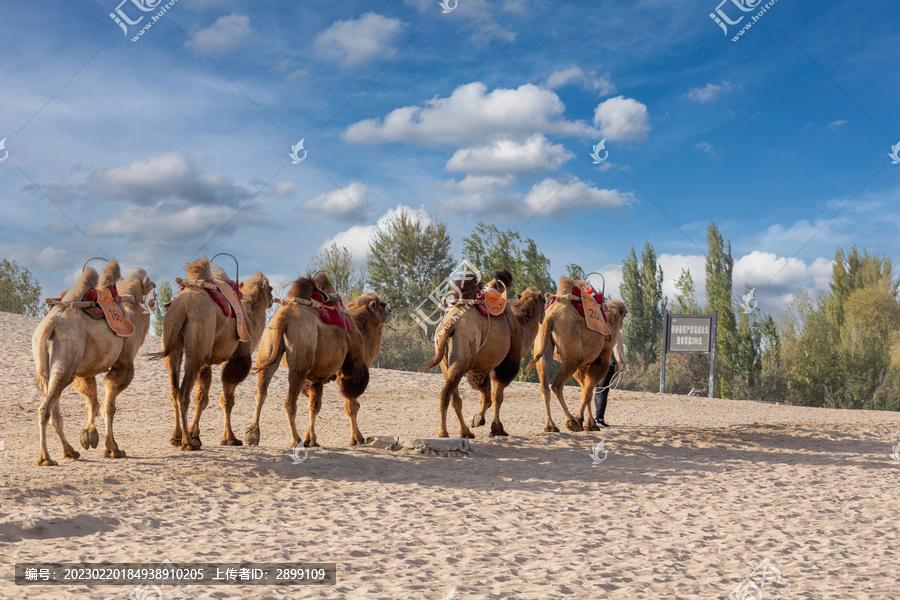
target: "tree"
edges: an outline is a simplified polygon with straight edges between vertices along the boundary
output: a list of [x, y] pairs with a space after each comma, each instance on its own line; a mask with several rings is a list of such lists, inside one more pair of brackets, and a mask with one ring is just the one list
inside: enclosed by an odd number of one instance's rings
[[544, 254], [539, 251], [533, 239], [529, 238], [523, 241], [519, 233], [512, 230], [501, 231], [495, 225], [478, 222], [470, 235], [463, 240], [463, 257], [482, 269], [489, 270], [505, 267], [510, 271], [513, 277], [513, 288], [510, 292], [520, 292], [530, 286], [546, 291], [555, 290], [556, 287], [549, 273], [550, 262]]
[[675, 285], [678, 291], [669, 309], [669, 312], [680, 314], [701, 314], [702, 310], [696, 299], [695, 287], [693, 279], [689, 269], [682, 269], [681, 273]]
[[737, 325], [733, 308], [732, 283], [733, 263], [730, 241], [726, 244], [715, 223], [711, 220], [707, 231], [708, 253], [706, 263], [706, 272], [707, 312], [718, 311], [716, 352], [717, 366], [716, 388], [720, 397], [731, 397], [732, 390], [731, 379], [735, 371], [736, 362], [735, 351], [735, 339], [737, 331]]
[[350, 298], [356, 297], [362, 293], [365, 283], [365, 268], [355, 266], [350, 248], [333, 243], [330, 247], [319, 251], [313, 255], [307, 268], [308, 275], [311, 276], [320, 270], [330, 270], [336, 278], [335, 284], [338, 290]]
[[41, 302], [41, 287], [36, 279], [28, 269], [14, 261], [3, 259], [0, 263], [0, 311], [35, 316], [41, 316], [45, 311], [44, 307]]
[[162, 336], [162, 328], [163, 320], [166, 310], [165, 305], [173, 299], [174, 295], [171, 287], [168, 281], [164, 281], [159, 284], [156, 290], [157, 294], [157, 304], [153, 314], [153, 323], [154, 335], [158, 337]]
[[666, 307], [666, 300], [662, 291], [663, 271], [657, 263], [655, 252], [651, 244], [646, 243], [639, 263], [633, 246], [629, 257], [623, 261], [623, 281], [620, 291], [628, 312], [623, 329], [624, 342], [628, 349], [629, 357], [634, 357], [644, 365], [655, 364], [660, 352], [662, 333], [662, 314]]
[[454, 263], [451, 253], [452, 242], [445, 223], [435, 218], [427, 221], [416, 217], [404, 208], [393, 218], [376, 230], [374, 239], [370, 243], [367, 259], [367, 279], [372, 288], [391, 308], [395, 317], [404, 318], [412, 315], [411, 310], [425, 300], [435, 287], [451, 273]]

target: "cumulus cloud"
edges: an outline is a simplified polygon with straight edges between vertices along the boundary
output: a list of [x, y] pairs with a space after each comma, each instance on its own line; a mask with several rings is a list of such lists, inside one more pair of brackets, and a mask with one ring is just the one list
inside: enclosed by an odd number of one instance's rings
[[227, 54], [240, 47], [251, 38], [255, 31], [250, 25], [250, 18], [244, 15], [232, 14], [218, 18], [211, 26], [195, 32], [191, 36], [193, 43], [189, 40], [185, 41], [184, 47], [197, 53], [197, 46], [205, 53], [209, 55], [222, 55]]
[[545, 85], [550, 89], [555, 89], [569, 85], [580, 85], [583, 89], [596, 92], [600, 96], [607, 96], [615, 92], [615, 87], [612, 83], [608, 73], [599, 75], [595, 72], [585, 73], [579, 66], [572, 66], [565, 69], [555, 71], [548, 78]]
[[337, 21], [317, 35], [312, 44], [320, 56], [339, 62], [343, 67], [351, 67], [375, 60], [387, 58], [397, 50], [392, 46], [396, 38], [407, 24], [398, 19], [386, 17], [373, 12], [366, 12], [356, 20]]
[[365, 214], [373, 207], [369, 201], [369, 191], [366, 185], [358, 182], [353, 182], [343, 189], [326, 192], [307, 201], [297, 208], [307, 211], [315, 218], [353, 219], [365, 218]]
[[695, 145], [695, 149], [705, 153], [713, 157], [717, 157], [721, 155], [721, 151], [714, 146], [708, 142], [704, 141]]
[[715, 101], [720, 95], [728, 93], [734, 88], [731, 83], [723, 80], [720, 85], [710, 83], [703, 87], [690, 90], [686, 95], [691, 100], [695, 102], [706, 103]]
[[447, 163], [445, 169], [449, 171], [466, 172], [481, 174], [498, 173], [536, 174], [543, 171], [556, 169], [575, 156], [560, 144], [552, 144], [544, 135], [536, 134], [521, 142], [510, 139], [497, 139], [485, 145], [457, 150]]
[[395, 208], [389, 210], [377, 220], [377, 225], [357, 225], [340, 232], [327, 240], [319, 247], [319, 251], [324, 250], [335, 244], [349, 248], [356, 262], [361, 264], [369, 251], [369, 244], [373, 240], [377, 227], [384, 227], [391, 221], [399, 216], [405, 210], [413, 223], [422, 223], [425, 227], [432, 222], [423, 205], [416, 209], [399, 203]]
[[[489, 93], [484, 83], [474, 82], [457, 87], [449, 97], [429, 100], [423, 107], [409, 106], [395, 109], [382, 119], [369, 119], [350, 125], [341, 136], [346, 141], [363, 144], [402, 142], [425, 146], [483, 144], [497, 136], [522, 139], [537, 134], [553, 133], [571, 136], [580, 136], [584, 128], [564, 118], [565, 107], [554, 92], [542, 89], [532, 84], [526, 84], [514, 89], [497, 88]], [[592, 133], [588, 125], [587, 134]]]
[[646, 105], [634, 100], [620, 95], [602, 102], [596, 107], [594, 117], [594, 124], [600, 128], [601, 135], [611, 141], [641, 141], [645, 139], [651, 129]]

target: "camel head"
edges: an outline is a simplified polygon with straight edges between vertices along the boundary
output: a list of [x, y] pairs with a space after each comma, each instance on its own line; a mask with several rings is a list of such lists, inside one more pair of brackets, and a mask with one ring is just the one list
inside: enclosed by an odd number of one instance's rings
[[608, 323], [611, 327], [617, 330], [621, 329], [625, 317], [627, 313], [627, 309], [624, 303], [618, 300], [609, 300], [606, 304], [606, 315]]
[[545, 301], [543, 293], [538, 289], [534, 287], [529, 287], [524, 291], [516, 294], [516, 302], [513, 306], [513, 311], [521, 324], [527, 324], [537, 318], [539, 323], [542, 323], [545, 315]]
[[268, 280], [261, 272], [257, 271], [244, 281], [239, 283], [239, 288], [244, 296], [244, 301], [248, 302], [253, 308], [262, 307], [267, 310], [273, 306], [273, 289]]
[[389, 324], [392, 319], [391, 312], [388, 306], [373, 293], [364, 293], [355, 299], [347, 308], [357, 314], [353, 318], [360, 330], [379, 330], [384, 326]]
[[[156, 286], [151, 280], [144, 269], [139, 268], [134, 270], [126, 277], [118, 281], [117, 288], [120, 294], [133, 296], [133, 302], [136, 307], [141, 307], [142, 304], [146, 304], [148, 308], [155, 309], [155, 305], [151, 307], [149, 304], [151, 303], [152, 293]], [[136, 310], [137, 313], [147, 314], [145, 310]], [[116, 262], [115, 270], [119, 272], [119, 267]], [[104, 277], [108, 274], [104, 268]], [[147, 317], [149, 322], [149, 313]]]

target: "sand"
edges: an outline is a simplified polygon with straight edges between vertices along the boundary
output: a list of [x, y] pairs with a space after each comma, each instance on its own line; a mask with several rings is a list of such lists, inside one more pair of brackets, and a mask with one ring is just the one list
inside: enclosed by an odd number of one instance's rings
[[[332, 587], [191, 586], [185, 590], [165, 586], [164, 598], [382, 598], [387, 599], [724, 598], [766, 558], [782, 573], [782, 581], [764, 585], [763, 598], [900, 599], [897, 505], [900, 464], [888, 456], [900, 439], [900, 414], [782, 406], [764, 403], [612, 391], [607, 416], [612, 428], [599, 432], [544, 434], [544, 409], [537, 384], [511, 385], [503, 412], [508, 439], [489, 439], [486, 427], [475, 428], [474, 458], [448, 458], [370, 447], [350, 447], [349, 424], [336, 388], [329, 384], [317, 425], [318, 443], [303, 463], [293, 464], [283, 406], [287, 376], [279, 370], [263, 413], [260, 447], [220, 447], [221, 409], [214, 400], [202, 417], [203, 451], [186, 454], [168, 444], [173, 420], [164, 364], [139, 358], [135, 380], [120, 399], [116, 422], [117, 440], [127, 459], [102, 459], [103, 423], [98, 419], [102, 445], [54, 468], [37, 467], [39, 398], [34, 389], [30, 339], [38, 319], [0, 313], [0, 439], [0, 598], [125, 598], [133, 586], [16, 587], [12, 582], [13, 563], [35, 561], [78, 562], [336, 562], [338, 583]], [[359, 426], [366, 436], [435, 436], [441, 375], [375, 370], [361, 404]], [[68, 438], [75, 445], [86, 418], [81, 398], [70, 388], [62, 399]], [[254, 380], [239, 387], [233, 422], [239, 438], [252, 418]], [[477, 411], [477, 393], [463, 389], [466, 417]], [[591, 450], [605, 439], [602, 463], [593, 465]], [[58, 461], [62, 450], [51, 429], [50, 453]], [[158, 349], [159, 338], [149, 337], [142, 352]], [[564, 427], [561, 410], [553, 403], [554, 420]], [[570, 408], [574, 407], [576, 388], [567, 388]], [[305, 405], [297, 417], [305, 430]]]

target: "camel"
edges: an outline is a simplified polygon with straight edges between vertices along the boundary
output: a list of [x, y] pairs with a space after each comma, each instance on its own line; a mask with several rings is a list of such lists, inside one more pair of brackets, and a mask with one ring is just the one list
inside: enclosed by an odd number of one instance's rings
[[[236, 317], [227, 317], [202, 286], [203, 282], [228, 279], [223, 270], [210, 265], [208, 259], [202, 258], [190, 263], [185, 270], [188, 278], [185, 287], [178, 292], [167, 309], [163, 320], [162, 351], [151, 356], [152, 359], [165, 359], [170, 381], [170, 397], [176, 414], [171, 443], [185, 451], [196, 450], [202, 446], [199, 424], [201, 414], [208, 404], [213, 365], [220, 364], [223, 391], [220, 398], [224, 421], [221, 445], [241, 446], [242, 442], [234, 434], [231, 424], [231, 415], [237, 386], [246, 379], [252, 367], [252, 353], [257, 345], [265, 327], [267, 309], [273, 305], [272, 288], [267, 278], [258, 271], [239, 284], [250, 340], [245, 342], [239, 340]], [[195, 408], [193, 422], [188, 426], [187, 418], [191, 387], [197, 387], [194, 399]], [[183, 361], [184, 365], [183, 377], [179, 380]]]
[[[63, 303], [53, 307], [39, 324], [33, 335], [32, 347], [36, 368], [35, 379], [38, 390], [44, 397], [39, 410], [40, 442], [39, 466], [54, 466], [58, 464], [50, 458], [46, 441], [46, 427], [49, 420], [60, 439], [63, 449], [63, 458], [79, 459], [80, 455], [66, 440], [59, 400], [64, 389], [71, 384], [86, 400], [88, 423], [80, 433], [80, 443], [85, 450], [98, 447], [99, 437], [94, 421], [100, 408], [97, 391], [96, 375], [105, 374], [104, 383], [106, 394], [102, 409], [106, 428], [104, 458], [124, 458], [126, 454], [115, 441], [113, 426], [117, 398], [128, 386], [134, 377], [134, 359], [149, 330], [150, 314], [137, 306], [151, 293], [155, 286], [143, 269], [136, 269], [123, 281], [120, 276], [120, 265], [112, 259], [104, 269], [102, 279], [92, 267], [86, 267], [77, 282], [62, 299]], [[125, 318], [135, 326], [130, 337], [119, 337], [104, 319], [96, 319], [81, 309], [63, 304], [78, 301], [99, 284], [106, 286], [116, 285], [118, 293], [130, 295], [134, 301], [121, 301], [120, 309]]]
[[[483, 425], [486, 409], [493, 405], [494, 409], [490, 436], [507, 436], [499, 416], [505, 389], [518, 374], [522, 358], [533, 341], [544, 315], [544, 303], [541, 291], [529, 286], [523, 293], [517, 294], [516, 302], [507, 305], [503, 316], [485, 317], [469, 305], [457, 304], [447, 311], [435, 337], [435, 356], [420, 369], [424, 372], [439, 364], [445, 380], [440, 396], [441, 419], [439, 437], [448, 437], [446, 422], [447, 409], [451, 402], [460, 424], [460, 437], [474, 438], [462, 416], [462, 402], [458, 389], [461, 379], [465, 375], [471, 387], [481, 392], [481, 412], [472, 419], [473, 426]], [[455, 287], [461, 291], [453, 294], [463, 299], [474, 298], [478, 284], [472, 277], [456, 281]], [[512, 276], [506, 268], [494, 271], [495, 279], [486, 285], [496, 289], [498, 279], [507, 290], [512, 285]], [[492, 395], [491, 377], [495, 384]]]
[[[324, 383], [334, 380], [345, 399], [345, 411], [351, 424], [351, 445], [364, 444], [365, 438], [358, 428], [357, 415], [360, 405], [357, 399], [367, 390], [369, 371], [380, 349], [383, 326], [391, 322], [390, 308], [373, 293], [363, 293], [346, 308], [356, 314], [349, 315], [352, 332], [347, 332], [341, 325], [326, 324], [308, 303], [316, 291], [333, 294], [335, 289], [322, 273], [314, 280], [304, 276], [296, 280], [265, 332], [258, 353], [256, 371], [258, 378], [254, 419], [244, 435], [249, 445], [258, 445], [260, 437], [259, 419], [270, 383], [280, 363], [287, 368], [289, 388], [285, 406], [292, 439], [291, 446], [318, 447], [315, 429], [316, 416], [321, 409]], [[309, 422], [305, 436], [302, 441], [295, 424], [298, 397], [301, 392], [308, 397]]]
[[[627, 311], [623, 302], [616, 300], [606, 301], [606, 319], [611, 335], [604, 335], [587, 327], [584, 317], [579, 314], [566, 295], [571, 294], [575, 285], [584, 290], [589, 286], [588, 282], [561, 277], [555, 302], [547, 308], [546, 316], [539, 330], [534, 349], [534, 358], [526, 367], [527, 372], [537, 363], [542, 395], [547, 417], [544, 432], [560, 432], [552, 419], [550, 408], [550, 388], [555, 394], [566, 417], [566, 425], [570, 431], [584, 431], [582, 424], [585, 410], [592, 399], [594, 389], [608, 371], [613, 351]], [[569, 411], [565, 402], [563, 390], [566, 383], [573, 375], [582, 388], [581, 404], [576, 419]], [[550, 369], [554, 358], [562, 364], [551, 386], [550, 379]], [[591, 413], [587, 410], [587, 431], [599, 430]]]

